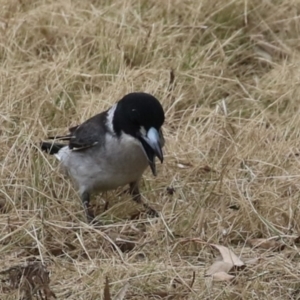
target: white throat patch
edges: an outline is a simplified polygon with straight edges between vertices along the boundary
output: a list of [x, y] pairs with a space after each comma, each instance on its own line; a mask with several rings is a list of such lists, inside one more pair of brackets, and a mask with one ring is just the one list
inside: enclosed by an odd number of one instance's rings
[[118, 104], [114, 104], [108, 111], [107, 116], [107, 120], [106, 124], [108, 129], [109, 129], [110, 133], [114, 133], [113, 126], [113, 119], [114, 115], [117, 105]]
[[147, 133], [144, 127], [142, 126], [141, 125], [139, 132], [140, 130], [140, 132], [142, 136], [146, 136]]

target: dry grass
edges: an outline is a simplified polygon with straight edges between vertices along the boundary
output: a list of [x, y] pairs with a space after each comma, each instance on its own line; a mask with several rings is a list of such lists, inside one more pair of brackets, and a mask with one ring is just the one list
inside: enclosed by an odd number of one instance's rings
[[[268, 1], [264, 0], [201, 0], [172, 1], [124, 0], [107, 1], [0, 0], [0, 124], [1, 140], [0, 159], [1, 167], [0, 190], [0, 243], [1, 271], [35, 258], [48, 263], [51, 274], [51, 289], [59, 299], [102, 299], [106, 276], [110, 277], [110, 291], [113, 296], [129, 281], [126, 299], [151, 299], [151, 294], [162, 297], [172, 296], [176, 299], [300, 299], [299, 246], [294, 240], [300, 233], [299, 213], [300, 187], [300, 122], [299, 113], [300, 93], [299, 0]], [[108, 224], [100, 230], [85, 224], [79, 198], [67, 179], [59, 173], [56, 161], [40, 152], [36, 146], [46, 135], [61, 132], [108, 107], [127, 92], [145, 91], [153, 94], [162, 101], [167, 117], [164, 131], [166, 136], [165, 163], [159, 167], [157, 179], [145, 173], [142, 189], [144, 198], [163, 213], [160, 220], [129, 220], [136, 209], [122, 189], [97, 197], [97, 210], [102, 214], [105, 199], [110, 201], [109, 209], [102, 217]], [[230, 282], [213, 282], [203, 275], [217, 255], [207, 243], [223, 244], [245, 259], [261, 258], [256, 264], [250, 264]], [[254, 238], [277, 238], [286, 248], [275, 251], [250, 247], [247, 241]], [[1, 287], [0, 299], [18, 299], [18, 291]], [[196, 281], [189, 287], [194, 272]], [[174, 188], [173, 196], [166, 191]], [[120, 239], [132, 241], [121, 243]]]

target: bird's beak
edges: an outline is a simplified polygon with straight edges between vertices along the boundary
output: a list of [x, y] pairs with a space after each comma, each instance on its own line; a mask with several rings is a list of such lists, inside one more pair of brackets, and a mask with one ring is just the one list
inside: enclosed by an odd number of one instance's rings
[[144, 149], [147, 156], [150, 167], [154, 176], [156, 176], [155, 156], [157, 156], [161, 162], [162, 164], [163, 160], [163, 155], [162, 148], [164, 144], [164, 140], [163, 135], [161, 131], [159, 132], [153, 127], [151, 127], [148, 131], [146, 135], [141, 136], [141, 141]]
[[161, 141], [158, 131], [153, 127], [151, 127], [148, 131], [146, 136], [143, 137], [143, 138], [152, 149], [157, 157], [160, 159], [161, 163], [163, 162], [163, 155]]

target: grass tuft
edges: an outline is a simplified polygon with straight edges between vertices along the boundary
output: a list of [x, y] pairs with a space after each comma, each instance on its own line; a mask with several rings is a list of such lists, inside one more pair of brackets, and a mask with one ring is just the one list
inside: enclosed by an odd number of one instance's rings
[[[28, 260], [46, 262], [52, 278], [35, 284], [36, 274], [28, 279], [32, 289], [22, 289], [28, 300], [34, 292], [62, 299], [103, 299], [105, 285], [112, 298], [121, 294], [127, 299], [171, 298], [176, 299], [299, 299], [299, 204], [300, 198], [299, 169], [300, 163], [299, 74], [299, 1], [257, 1], [232, 0], [228, 2], [213, 0], [161, 1], [133, 0], [79, 1], [14, 1], [0, 0], [0, 132], [1, 136], [0, 163], [0, 239], [1, 271], [14, 267], [20, 271]], [[105, 224], [100, 230], [86, 224], [78, 195], [67, 178], [60, 174], [57, 162], [37, 149], [39, 142], [47, 136], [62, 132], [110, 106], [127, 92], [142, 91], [151, 93], [160, 99], [166, 112], [164, 131], [166, 141], [164, 165], [159, 165], [157, 179], [146, 171], [141, 188], [144, 199], [161, 212], [161, 219], [153, 220], [139, 215], [138, 208], [123, 189], [97, 196], [93, 204]], [[232, 282], [213, 282], [203, 275], [217, 258], [208, 243], [225, 245], [245, 261], [256, 260], [256, 264], [247, 264], [244, 270], [236, 273]], [[23, 292], [20, 284], [11, 285], [1, 282], [0, 299], [14, 299]], [[251, 247], [250, 239], [273, 240], [284, 246], [276, 250]]]

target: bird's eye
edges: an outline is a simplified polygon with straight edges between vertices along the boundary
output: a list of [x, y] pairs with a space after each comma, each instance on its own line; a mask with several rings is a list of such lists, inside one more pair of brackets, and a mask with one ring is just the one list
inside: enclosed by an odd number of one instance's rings
[[138, 124], [140, 123], [140, 119], [138, 111], [136, 109], [132, 109], [131, 112], [131, 119], [134, 123]]

